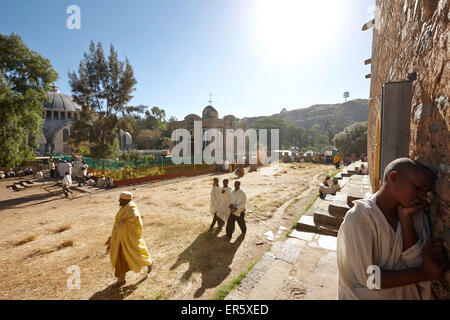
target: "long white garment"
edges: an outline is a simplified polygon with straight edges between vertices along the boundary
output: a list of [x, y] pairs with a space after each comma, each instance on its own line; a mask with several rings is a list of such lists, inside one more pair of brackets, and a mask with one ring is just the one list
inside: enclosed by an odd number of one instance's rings
[[219, 193], [221, 192], [222, 188], [219, 186], [213, 186], [211, 190], [210, 197], [210, 207], [209, 211], [211, 214], [215, 214], [218, 210], [219, 204]]
[[231, 203], [231, 198], [232, 188], [228, 186], [226, 188], [224, 187], [221, 188], [221, 191], [219, 195], [219, 204], [217, 214], [218, 217], [225, 222], [227, 222], [230, 214], [230, 210], [229, 206]]
[[372, 290], [368, 288], [367, 279], [373, 272], [367, 273], [367, 268], [372, 265], [379, 266], [381, 270], [401, 270], [420, 266], [422, 261], [421, 254], [421, 249], [430, 238], [430, 227], [427, 217], [424, 212], [416, 213], [413, 218], [413, 223], [419, 240], [414, 246], [403, 252], [403, 242], [400, 222], [395, 233], [376, 203], [378, 192], [369, 199], [355, 201], [355, 206], [349, 210], [339, 231], [337, 242], [337, 261], [339, 273], [338, 299], [371, 299], [378, 300], [431, 299], [431, 285], [429, 281], [390, 289]]
[[72, 179], [70, 175], [65, 175], [62, 181], [63, 186], [68, 187], [70, 187], [72, 184]]
[[235, 205], [237, 208], [238, 209], [233, 212], [234, 215], [239, 216], [245, 209], [247, 198], [246, 194], [245, 193], [242, 189], [240, 189], [237, 191], [233, 190], [231, 193], [231, 203]]
[[62, 177], [66, 176], [65, 175], [65, 165], [67, 164], [63, 163], [58, 163], [58, 168], [57, 168], [59, 176]]

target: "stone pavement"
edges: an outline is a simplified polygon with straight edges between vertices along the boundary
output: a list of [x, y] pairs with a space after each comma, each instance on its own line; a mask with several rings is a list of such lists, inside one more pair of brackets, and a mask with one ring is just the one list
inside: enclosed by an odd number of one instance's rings
[[337, 299], [338, 277], [338, 272], [336, 259], [337, 233], [346, 213], [353, 205], [352, 201], [371, 195], [371, 189], [369, 180], [367, 176], [356, 175], [361, 162], [357, 162], [344, 169], [344, 174], [339, 175], [341, 190], [335, 196], [329, 195], [324, 199], [318, 199], [299, 221], [297, 225], [297, 230], [291, 232], [288, 240], [275, 242], [270, 251], [263, 256], [236, 288], [229, 293], [224, 300], [333, 300]]
[[272, 247], [271, 251], [266, 253], [241, 282], [225, 299], [230, 300], [294, 300], [315, 299], [332, 300], [337, 298], [336, 237], [294, 231], [288, 240], [276, 242]]

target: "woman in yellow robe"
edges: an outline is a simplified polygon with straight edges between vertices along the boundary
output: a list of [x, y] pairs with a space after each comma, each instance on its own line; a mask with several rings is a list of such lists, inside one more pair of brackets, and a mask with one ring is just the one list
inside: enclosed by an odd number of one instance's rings
[[151, 270], [152, 261], [144, 240], [142, 237], [142, 220], [136, 205], [132, 200], [132, 192], [122, 192], [119, 200], [120, 204], [120, 208], [116, 215], [111, 237], [108, 240], [110, 259], [112, 265], [115, 270], [115, 275], [118, 279], [117, 285], [121, 286], [125, 285], [125, 274], [129, 271], [140, 272], [142, 267], [147, 266], [149, 274]]

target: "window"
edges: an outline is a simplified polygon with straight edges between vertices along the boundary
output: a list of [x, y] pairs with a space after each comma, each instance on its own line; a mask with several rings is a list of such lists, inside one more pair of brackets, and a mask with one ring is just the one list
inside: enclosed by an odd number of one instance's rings
[[46, 118], [47, 120], [51, 120], [51, 111], [46, 111]]
[[53, 111], [53, 119], [55, 120], [59, 120], [59, 113], [57, 111]]
[[78, 120], [78, 113], [75, 112], [74, 115], [74, 120]]
[[61, 120], [65, 120], [65, 112], [61, 112]]
[[71, 120], [72, 118], [72, 112], [69, 112], [68, 115], [68, 120]]

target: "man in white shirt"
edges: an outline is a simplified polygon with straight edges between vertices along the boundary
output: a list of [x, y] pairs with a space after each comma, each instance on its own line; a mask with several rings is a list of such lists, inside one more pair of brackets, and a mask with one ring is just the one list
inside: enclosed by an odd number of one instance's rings
[[245, 209], [247, 197], [244, 191], [240, 187], [240, 181], [235, 181], [234, 187], [235, 187], [231, 194], [231, 203], [229, 207], [231, 211], [227, 224], [226, 229], [227, 238], [231, 239], [233, 233], [235, 228], [235, 222], [237, 221], [240, 228], [244, 236], [247, 230], [245, 222]]
[[369, 199], [354, 201], [355, 205], [347, 214], [340, 228], [337, 241], [337, 262], [339, 273], [338, 298], [346, 300], [350, 299], [399, 300], [432, 299], [430, 280], [441, 278], [448, 263], [442, 240], [436, 239], [431, 240], [428, 218], [423, 210], [430, 204], [428, 193], [434, 184], [435, 174], [427, 167], [409, 158], [401, 158], [390, 163], [385, 169], [384, 182], [380, 190]]
[[228, 184], [229, 182], [228, 178], [223, 180], [223, 185], [221, 189], [221, 191], [218, 196], [219, 202], [217, 213], [217, 217], [223, 222], [222, 226], [219, 229], [219, 231], [228, 220], [230, 215], [230, 209], [229, 207], [231, 203], [231, 194], [233, 190]]
[[69, 172], [66, 172], [66, 173], [62, 181], [63, 189], [64, 194], [67, 199], [69, 197], [68, 192], [72, 193], [71, 189], [70, 191], [70, 187], [72, 184], [72, 180], [71, 176]]
[[219, 180], [218, 178], [214, 178], [212, 188], [210, 194], [210, 207], [209, 211], [213, 216], [213, 220], [211, 225], [209, 231], [212, 231], [216, 222], [218, 222], [219, 229], [223, 228], [224, 222], [219, 218], [218, 218], [217, 214], [220, 203], [219, 195], [222, 190], [220, 189], [222, 189], [219, 185]]

